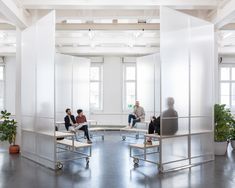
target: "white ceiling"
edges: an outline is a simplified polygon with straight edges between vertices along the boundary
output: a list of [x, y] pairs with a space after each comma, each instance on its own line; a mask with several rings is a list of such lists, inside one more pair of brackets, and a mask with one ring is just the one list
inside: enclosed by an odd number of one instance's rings
[[77, 55], [103, 55], [107, 54], [128, 55], [141, 55], [153, 53], [159, 50], [160, 43], [159, 34], [160, 23], [159, 14], [159, 7], [163, 5], [171, 7], [183, 12], [215, 23], [220, 53], [235, 53], [235, 24], [230, 24], [235, 22], [235, 0], [142, 0], [75, 0], [11, 0], [4, 4], [5, 0], [0, 0], [0, 4], [4, 5], [6, 8], [0, 8], [0, 55], [15, 54], [16, 35], [14, 27], [8, 25], [9, 21], [14, 25], [23, 28], [46, 14], [52, 9], [56, 9], [56, 20], [57, 24], [56, 35], [56, 47], [58, 52]]

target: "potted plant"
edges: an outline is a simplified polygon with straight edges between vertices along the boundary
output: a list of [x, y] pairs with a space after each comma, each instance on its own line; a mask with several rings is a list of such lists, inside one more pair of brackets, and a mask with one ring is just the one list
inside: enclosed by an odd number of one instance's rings
[[233, 125], [230, 130], [230, 140], [232, 148], [235, 149], [235, 125]]
[[228, 141], [230, 133], [230, 128], [235, 122], [231, 113], [230, 110], [225, 107], [227, 105], [223, 104], [215, 104], [214, 109], [214, 126], [215, 124], [214, 132], [215, 150], [215, 155], [223, 155], [226, 153], [227, 149]]
[[16, 145], [15, 143], [17, 131], [17, 125], [16, 127], [17, 122], [13, 119], [10, 119], [10, 117], [11, 113], [10, 113], [5, 110], [6, 111], [1, 111], [1, 115], [0, 132], [0, 140], [3, 141], [8, 141], [10, 145], [9, 149], [9, 153], [12, 154], [20, 153], [19, 152], [19, 145]]

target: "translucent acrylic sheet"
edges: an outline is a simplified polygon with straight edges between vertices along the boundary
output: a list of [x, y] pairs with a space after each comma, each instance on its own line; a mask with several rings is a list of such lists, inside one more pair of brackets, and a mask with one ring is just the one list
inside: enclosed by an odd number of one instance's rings
[[153, 112], [155, 111], [154, 103], [155, 99], [154, 93], [155, 75], [155, 55], [147, 55], [149, 56], [145, 56], [137, 58], [136, 66], [137, 70], [137, 100], [139, 100], [141, 104], [141, 106], [146, 110], [144, 111]]
[[194, 133], [202, 132], [207, 131], [212, 131], [213, 127], [211, 126], [213, 126], [213, 122], [212, 117], [192, 117], [191, 120], [191, 132]]
[[[37, 53], [35, 37], [36, 33], [36, 25], [34, 25], [22, 31], [22, 55], [21, 76], [21, 81], [22, 79], [21, 86], [21, 111], [23, 116], [35, 116], [36, 114], [36, 76], [35, 78], [36, 72], [36, 66], [37, 60], [36, 62]], [[22, 124], [22, 128], [24, 128], [24, 124]], [[33, 127], [33, 123], [32, 125], [31, 130]]]
[[34, 132], [22, 132], [22, 140], [21, 151], [24, 155], [24, 152], [32, 154], [36, 154], [36, 133]]
[[191, 75], [191, 116], [212, 116], [213, 98], [213, 73], [214, 67], [213, 69], [214, 59], [214, 26], [210, 23], [203, 20], [197, 19], [199, 18], [190, 17], [190, 59], [191, 67], [190, 71]]
[[191, 156], [194, 157], [204, 155], [213, 155], [214, 149], [214, 143], [210, 141], [213, 139], [213, 134], [211, 133], [208, 134], [194, 135], [192, 135], [191, 140]]
[[184, 137], [179, 137], [163, 139], [162, 142], [162, 161], [163, 163], [172, 162], [179, 160], [188, 158], [188, 137], [186, 136]]
[[90, 91], [90, 60], [86, 58], [73, 57], [73, 111], [77, 111], [77, 109], [83, 109], [83, 110], [87, 117], [88, 115], [89, 117]]
[[[53, 11], [38, 21], [37, 23], [23, 31], [22, 38], [23, 43], [22, 58], [22, 127], [28, 130], [23, 130], [23, 138], [22, 147], [24, 148], [22, 155], [49, 167], [54, 167], [54, 151], [55, 147], [54, 138], [54, 133], [55, 129], [54, 122], [54, 65], [55, 43], [55, 12]], [[46, 133], [49, 141], [45, 144], [45, 134], [43, 137], [39, 136]], [[32, 151], [35, 151], [34, 155], [26, 155]], [[28, 143], [32, 143], [32, 145], [28, 147]], [[53, 152], [53, 155], [47, 152], [48, 151]], [[32, 132], [27, 131], [31, 129]], [[48, 136], [49, 133], [52, 136]]]
[[174, 106], [180, 117], [188, 117], [189, 113], [189, 50], [189, 38], [188, 27], [189, 17], [183, 14], [181, 14], [168, 8], [163, 7], [161, 10], [161, 34], [160, 32], [161, 44], [160, 48], [161, 54], [161, 100], [162, 104], [161, 111], [162, 112], [167, 109], [167, 97], [173, 97], [175, 102]]
[[73, 73], [72, 75], [73, 65], [73, 57], [68, 55], [56, 54], [55, 59], [55, 84], [56, 108], [56, 121], [64, 121], [65, 111], [66, 108], [72, 108], [72, 81]]
[[[54, 65], [55, 59], [54, 61], [55, 47], [55, 13], [53, 12], [47, 16], [38, 21], [37, 26], [37, 38], [36, 42], [37, 46], [37, 72], [36, 77], [37, 83], [37, 116], [42, 117], [54, 119]], [[53, 124], [52, 127], [48, 127], [46, 131], [54, 131]]]

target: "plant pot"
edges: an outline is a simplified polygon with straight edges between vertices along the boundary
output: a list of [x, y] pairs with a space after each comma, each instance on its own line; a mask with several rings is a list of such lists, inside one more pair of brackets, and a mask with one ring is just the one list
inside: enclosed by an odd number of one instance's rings
[[227, 150], [227, 145], [228, 145], [227, 141], [223, 141], [225, 142], [214, 142], [215, 155], [225, 155], [225, 154]]
[[231, 140], [231, 145], [234, 150], [235, 148], [235, 140]]
[[10, 145], [9, 149], [9, 153], [12, 154], [18, 154], [20, 150], [20, 149], [19, 145]]

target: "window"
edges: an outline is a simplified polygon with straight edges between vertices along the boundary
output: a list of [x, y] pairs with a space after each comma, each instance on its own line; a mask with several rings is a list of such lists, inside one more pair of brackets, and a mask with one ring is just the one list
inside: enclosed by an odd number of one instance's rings
[[129, 64], [124, 64], [124, 80], [123, 101], [123, 109], [124, 111], [128, 110], [133, 109], [133, 105], [135, 104], [136, 96], [136, 66], [134, 63], [132, 64], [127, 63]]
[[227, 107], [231, 109], [231, 111], [235, 111], [235, 67], [229, 66], [223, 66], [221, 67], [220, 68], [220, 103], [222, 104], [226, 104]]
[[4, 108], [4, 91], [5, 93], [4, 88], [5, 90], [4, 85], [5, 81], [4, 76], [5, 78], [4, 73], [4, 65], [0, 65], [0, 110], [3, 110]]
[[102, 64], [92, 64], [90, 70], [90, 106], [91, 110], [102, 110]]

